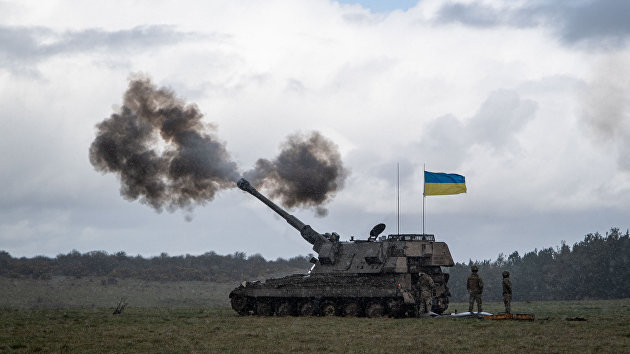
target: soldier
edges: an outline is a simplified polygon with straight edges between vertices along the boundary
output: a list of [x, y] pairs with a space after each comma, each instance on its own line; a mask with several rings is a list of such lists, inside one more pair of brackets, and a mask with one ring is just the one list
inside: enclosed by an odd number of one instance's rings
[[483, 291], [483, 282], [477, 273], [479, 268], [474, 264], [471, 268], [472, 274], [468, 276], [467, 283], [467, 289], [470, 295], [469, 302], [469, 312], [472, 313], [473, 311], [473, 306], [475, 301], [477, 302], [478, 316], [482, 311], [482, 304], [481, 295]]
[[502, 274], [503, 278], [502, 284], [503, 290], [503, 297], [505, 308], [505, 313], [510, 314], [511, 312], [512, 289], [512, 286], [511, 281], [509, 278], [509, 272], [505, 270]]
[[420, 302], [419, 307], [420, 307], [418, 312], [425, 313], [431, 312], [433, 295], [435, 288], [435, 284], [432, 278], [427, 274], [420, 271], [417, 286], [417, 290], [418, 288]]

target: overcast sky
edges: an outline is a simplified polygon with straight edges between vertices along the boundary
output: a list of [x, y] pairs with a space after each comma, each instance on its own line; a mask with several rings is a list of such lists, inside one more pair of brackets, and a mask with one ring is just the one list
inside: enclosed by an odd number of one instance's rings
[[499, 253], [524, 252], [582, 240], [587, 233], [630, 228], [630, 20], [630, 1], [437, 1], [348, 1], [314, 0], [238, 1], [144, 1], [127, 2], [67, 1], [0, 1], [0, 248], [17, 257], [98, 250], [151, 256], [166, 252], [171, 255], [245, 252], [271, 258], [309, 254], [312, 248], [291, 227], [256, 200], [237, 189], [221, 191], [215, 199], [189, 212], [158, 213], [140, 202], [122, 199], [117, 175], [96, 173], [87, 156], [95, 134], [95, 125], [119, 110], [131, 73], [145, 73], [158, 85], [170, 88], [186, 102], [195, 103], [244, 171], [260, 157], [273, 159], [289, 134], [317, 130], [337, 144], [345, 166], [350, 172], [343, 189], [326, 205], [328, 216], [319, 218], [311, 208], [290, 211], [319, 232], [337, 231], [343, 238], [365, 238], [376, 223], [387, 223], [386, 234], [397, 232], [396, 165], [400, 165], [400, 233], [421, 233], [423, 170], [464, 174], [469, 193], [426, 198], [426, 232], [447, 243], [456, 261], [495, 259]]

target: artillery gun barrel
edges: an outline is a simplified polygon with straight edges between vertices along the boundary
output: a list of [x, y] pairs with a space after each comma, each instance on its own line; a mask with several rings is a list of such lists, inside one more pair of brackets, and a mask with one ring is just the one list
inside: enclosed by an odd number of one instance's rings
[[314, 248], [318, 248], [324, 242], [329, 241], [324, 236], [313, 230], [310, 226], [305, 224], [294, 216], [288, 213], [283, 209], [271, 201], [255, 189], [248, 181], [242, 178], [237, 182], [237, 186], [242, 190], [249, 193], [261, 201], [278, 214], [292, 226], [299, 231], [304, 239], [315, 246]]

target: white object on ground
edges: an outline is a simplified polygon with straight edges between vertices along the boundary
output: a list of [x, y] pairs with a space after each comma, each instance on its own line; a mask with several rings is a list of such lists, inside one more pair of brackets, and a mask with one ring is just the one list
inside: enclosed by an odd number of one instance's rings
[[482, 311], [481, 313], [475, 312], [470, 312], [454, 313], [449, 316], [456, 317], [463, 317], [475, 315], [491, 316], [493, 315], [492, 313], [484, 312]]

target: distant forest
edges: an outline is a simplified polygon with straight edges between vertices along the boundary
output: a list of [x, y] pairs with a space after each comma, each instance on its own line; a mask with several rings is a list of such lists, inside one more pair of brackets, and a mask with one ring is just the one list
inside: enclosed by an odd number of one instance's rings
[[130, 278], [154, 281], [192, 281], [237, 282], [303, 272], [313, 266], [306, 257], [299, 256], [287, 260], [280, 258], [274, 261], [266, 261], [259, 253], [248, 257], [242, 252], [237, 252], [231, 255], [219, 255], [214, 252], [210, 252], [197, 256], [170, 256], [166, 253], [150, 258], [144, 258], [140, 256], [129, 256], [124, 252], [119, 252], [112, 254], [102, 251], [94, 251], [83, 253], [74, 250], [67, 254], [61, 254], [54, 258], [39, 256], [31, 258], [13, 258], [6, 251], [0, 251], [0, 276], [19, 278], [49, 279], [53, 276], [70, 276], [78, 278], [92, 276], [109, 277], [113, 283], [119, 278]]
[[576, 243], [571, 247], [562, 241], [561, 247], [530, 251], [521, 257], [517, 251], [506, 257], [502, 254], [494, 261], [471, 261], [467, 264], [458, 263], [450, 269], [449, 287], [452, 294], [451, 301], [467, 301], [466, 280], [470, 272], [470, 266], [476, 264], [479, 268], [479, 274], [484, 282], [483, 299], [496, 300], [502, 299], [502, 273], [505, 269], [510, 272], [510, 276], [513, 286], [513, 300], [518, 301], [545, 300], [568, 300], [630, 298], [630, 236], [627, 230], [624, 235], [616, 228], [612, 228], [604, 237], [598, 233], [586, 235], [583, 241]]
[[[477, 264], [485, 286], [483, 299], [494, 301], [501, 299], [501, 273], [507, 269], [511, 274], [515, 301], [630, 298], [630, 235], [627, 230], [624, 235], [614, 228], [604, 235], [598, 233], [586, 235], [583, 241], [576, 243], [571, 247], [564, 242], [558, 247], [531, 251], [522, 256], [516, 251], [506, 257], [502, 254], [494, 261], [488, 260], [457, 263], [451, 268], [445, 268], [450, 274], [449, 287], [452, 294], [451, 301], [467, 301], [466, 279], [470, 272], [470, 265]], [[0, 276], [18, 278], [49, 279], [55, 276], [69, 276], [78, 277], [99, 276], [110, 282], [125, 278], [160, 281], [190, 281], [237, 282], [305, 272], [310, 268], [309, 257], [300, 256], [289, 259], [266, 260], [259, 254], [248, 256], [241, 251], [230, 255], [219, 255], [211, 251], [199, 256], [170, 256], [165, 253], [153, 258], [144, 258], [140, 256], [129, 256], [123, 252], [112, 254], [102, 251], [94, 251], [81, 254], [76, 250], [66, 254], [61, 254], [54, 258], [39, 256], [31, 258], [14, 258], [8, 253], [0, 250]]]

